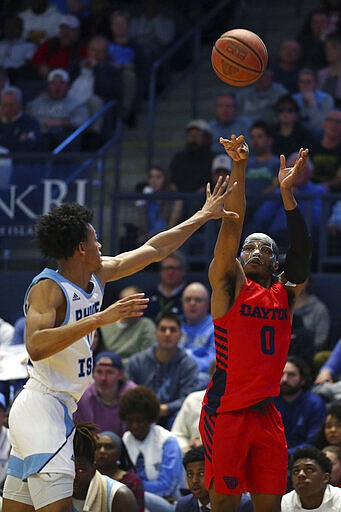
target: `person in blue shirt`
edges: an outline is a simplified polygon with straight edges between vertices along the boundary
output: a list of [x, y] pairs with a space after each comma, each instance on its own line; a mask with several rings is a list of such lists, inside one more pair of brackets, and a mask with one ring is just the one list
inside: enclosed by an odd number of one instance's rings
[[198, 389], [198, 365], [179, 345], [182, 333], [180, 317], [171, 312], [164, 312], [157, 317], [155, 334], [156, 342], [155, 346], [149, 348], [130, 357], [127, 367], [129, 378], [139, 385], [147, 386], [154, 391], [161, 402], [159, 424], [167, 428], [171, 428], [172, 423], [184, 400], [189, 393]]
[[301, 448], [309, 445], [313, 446], [315, 438], [326, 416], [326, 407], [322, 398], [312, 392], [310, 389], [312, 382], [311, 370], [304, 360], [294, 356], [289, 356], [285, 365], [280, 385], [280, 396], [275, 398], [275, 404], [282, 416], [288, 448], [288, 453], [291, 456], [297, 448]]
[[325, 363], [322, 366], [315, 380], [315, 384], [322, 384], [326, 382], [332, 383], [340, 379], [341, 375], [341, 337], [336, 344], [331, 352], [329, 357]]
[[209, 381], [209, 366], [215, 357], [214, 334], [214, 328], [212, 318], [209, 312], [210, 302], [210, 296], [207, 288], [201, 282], [191, 282], [184, 290], [182, 296], [182, 301], [183, 319], [181, 325], [183, 334], [180, 343], [187, 353], [190, 356], [197, 362], [199, 369], [199, 384], [200, 388], [205, 388]]

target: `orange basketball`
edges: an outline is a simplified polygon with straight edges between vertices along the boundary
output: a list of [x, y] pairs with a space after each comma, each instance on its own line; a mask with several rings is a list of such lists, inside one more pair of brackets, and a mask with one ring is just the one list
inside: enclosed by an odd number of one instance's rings
[[266, 68], [268, 60], [268, 54], [266, 46], [260, 37], [253, 32], [245, 29], [234, 29], [224, 33], [218, 38], [213, 47], [211, 57], [211, 61], [214, 71], [221, 80], [230, 85], [241, 87], [249, 85], [255, 82], [262, 75]]

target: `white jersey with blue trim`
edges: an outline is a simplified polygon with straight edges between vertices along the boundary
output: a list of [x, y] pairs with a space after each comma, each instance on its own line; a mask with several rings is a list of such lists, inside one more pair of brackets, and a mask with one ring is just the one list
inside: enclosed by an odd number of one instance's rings
[[[78, 401], [88, 385], [92, 380], [92, 344], [94, 333], [90, 333], [62, 350], [44, 359], [28, 362], [28, 372], [30, 377], [47, 387], [51, 392], [66, 393]], [[104, 289], [97, 277], [93, 274], [90, 280], [93, 287], [89, 294], [64, 277], [57, 271], [46, 268], [33, 279], [26, 293], [24, 303], [24, 310], [26, 310], [28, 293], [35, 284], [43, 279], [50, 279], [56, 282], [61, 288], [65, 296], [67, 306], [65, 318], [62, 325], [67, 325], [99, 311], [102, 304]]]

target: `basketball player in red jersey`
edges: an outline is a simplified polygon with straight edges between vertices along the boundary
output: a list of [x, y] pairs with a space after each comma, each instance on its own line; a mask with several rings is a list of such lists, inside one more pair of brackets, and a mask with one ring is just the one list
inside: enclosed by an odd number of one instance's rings
[[262, 233], [254, 233], [245, 239], [239, 259], [237, 258], [246, 206], [245, 195], [245, 171], [248, 159], [248, 149], [243, 136], [236, 137], [232, 135], [231, 140], [219, 139], [234, 162], [230, 183], [237, 182], [236, 189], [225, 200], [224, 208], [239, 213], [239, 219], [223, 219], [209, 270], [209, 278], [212, 289], [211, 308], [214, 323], [217, 367], [205, 395], [200, 422], [200, 431], [205, 450], [205, 481], [210, 494], [211, 512], [235, 512], [238, 508], [242, 492], [247, 491], [251, 493], [255, 512], [279, 512], [281, 496], [286, 491], [288, 454], [281, 417], [271, 398], [279, 394], [280, 382], [290, 343], [291, 319], [294, 303], [308, 274], [311, 249], [311, 240], [304, 220], [298, 209], [293, 193], [293, 185], [308, 156], [308, 150], [300, 150], [298, 159], [293, 167], [287, 169], [285, 158], [281, 155], [278, 177], [283, 203], [286, 213], [290, 243], [283, 271], [277, 278], [276, 273], [279, 267], [277, 246], [273, 239]]

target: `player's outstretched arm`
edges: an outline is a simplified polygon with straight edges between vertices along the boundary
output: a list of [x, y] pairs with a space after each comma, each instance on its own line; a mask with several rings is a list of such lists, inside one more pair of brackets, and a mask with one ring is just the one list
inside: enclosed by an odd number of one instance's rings
[[29, 293], [26, 326], [26, 347], [31, 360], [38, 360], [49, 357], [94, 331], [99, 327], [106, 324], [112, 323], [124, 318], [137, 317], [142, 316], [144, 311], [147, 307], [149, 299], [145, 298], [143, 293], [131, 295], [114, 303], [104, 310], [88, 316], [77, 321], [66, 325], [61, 325], [66, 309], [64, 294], [58, 285], [52, 281], [47, 279], [36, 284]]
[[294, 196], [293, 189], [300, 171], [306, 164], [308, 156], [308, 149], [301, 148], [294, 166], [290, 167], [286, 167], [286, 161], [284, 155], [280, 155], [280, 167], [278, 177], [284, 209], [285, 209], [290, 245], [286, 255], [284, 267], [284, 277], [292, 283], [300, 285], [292, 290], [296, 297], [300, 292], [303, 284], [307, 277], [309, 272], [312, 243], [310, 235], [305, 220], [298, 207], [297, 202]]
[[234, 219], [232, 218], [223, 219], [214, 250], [214, 256], [209, 269], [209, 280], [212, 288], [211, 303], [211, 311], [214, 318], [221, 316], [228, 310], [236, 295], [232, 296], [225, 292], [231, 288], [229, 281], [234, 281], [234, 294], [238, 293], [245, 280], [245, 276], [238, 261], [236, 259], [239, 247], [246, 207], [245, 192], [245, 173], [247, 165], [249, 152], [248, 147], [242, 135], [238, 137], [232, 135], [230, 140], [221, 138], [220, 141], [223, 145], [227, 154], [231, 157], [233, 162], [230, 183], [237, 183], [232, 194], [225, 199], [225, 209], [236, 211], [240, 217]]
[[212, 219], [227, 218], [231, 217], [236, 218], [237, 214], [232, 211], [228, 211], [223, 207], [227, 196], [233, 194], [236, 187], [234, 183], [228, 188], [229, 179], [224, 180], [220, 178], [212, 192], [209, 184], [207, 184], [206, 191], [206, 199], [203, 207], [188, 219], [168, 230], [157, 234], [140, 247], [134, 250], [112, 257], [102, 257], [103, 267], [97, 274], [102, 282], [116, 280], [141, 270], [152, 263], [163, 259], [180, 247], [191, 235], [207, 222]]

